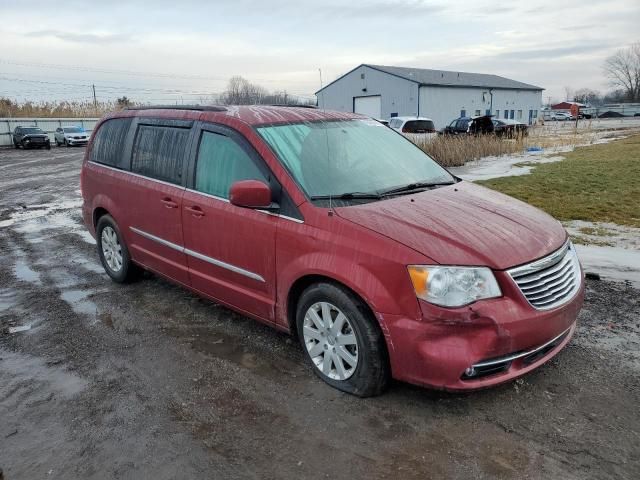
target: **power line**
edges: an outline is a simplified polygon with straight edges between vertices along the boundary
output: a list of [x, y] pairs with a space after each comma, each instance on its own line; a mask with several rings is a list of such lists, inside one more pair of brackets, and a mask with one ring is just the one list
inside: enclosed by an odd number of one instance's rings
[[[99, 73], [124, 75], [173, 79], [200, 80], [228, 80], [230, 76], [192, 75], [187, 75], [153, 72], [147, 72], [128, 70], [124, 70], [96, 67], [88, 67], [84, 65], [64, 64], [56, 64], [32, 62], [22, 62], [5, 59], [0, 58], [0, 64], [5, 64], [18, 66], [79, 71]], [[259, 76], [251, 75], [251, 79], [263, 83], [281, 83], [281, 81]], [[295, 94], [301, 96], [307, 96], [308, 94]], [[309, 80], [303, 83], [314, 83]]]

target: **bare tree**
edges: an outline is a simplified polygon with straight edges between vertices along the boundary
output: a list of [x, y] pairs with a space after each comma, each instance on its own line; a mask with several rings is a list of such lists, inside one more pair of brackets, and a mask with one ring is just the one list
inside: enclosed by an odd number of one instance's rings
[[240, 76], [232, 76], [229, 81], [226, 89], [222, 96], [222, 102], [228, 104], [243, 105], [262, 104], [268, 92], [262, 87], [252, 83]]
[[219, 100], [221, 103], [229, 105], [254, 105], [258, 104], [275, 105], [315, 105], [315, 99], [305, 98], [290, 94], [285, 91], [275, 91], [271, 93], [261, 86], [250, 82], [246, 79], [240, 76], [235, 76], [230, 78], [225, 91], [222, 94]]
[[565, 97], [565, 101], [570, 101], [573, 96], [573, 90], [570, 86], [566, 86], [564, 87]]
[[627, 101], [634, 102], [640, 101], [640, 41], [632, 44], [627, 48], [619, 50], [613, 55], [607, 58], [603, 67], [606, 75], [610, 80], [612, 86], [624, 91]]
[[601, 96], [598, 91], [587, 88], [582, 88], [575, 91], [575, 93], [572, 100], [579, 103], [593, 105], [601, 103]]
[[131, 101], [128, 97], [124, 96], [123, 97], [117, 98], [116, 103], [118, 109], [123, 109], [127, 107], [131, 106], [132, 102]]

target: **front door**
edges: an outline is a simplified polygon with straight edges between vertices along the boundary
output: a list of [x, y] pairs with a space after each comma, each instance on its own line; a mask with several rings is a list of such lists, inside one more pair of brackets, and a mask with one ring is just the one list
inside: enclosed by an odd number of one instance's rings
[[183, 198], [183, 225], [185, 248], [192, 286], [198, 290], [222, 302], [268, 321], [274, 321], [275, 289], [275, 249], [276, 227], [279, 217], [260, 211], [235, 206], [228, 202], [230, 184], [240, 180], [255, 179], [270, 184], [273, 180], [266, 166], [260, 157], [239, 133], [223, 127], [209, 125], [203, 127], [199, 135], [192, 181]]

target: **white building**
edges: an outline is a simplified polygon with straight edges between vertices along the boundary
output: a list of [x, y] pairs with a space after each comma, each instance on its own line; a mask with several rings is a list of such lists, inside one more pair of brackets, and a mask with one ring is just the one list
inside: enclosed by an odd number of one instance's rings
[[490, 113], [500, 118], [510, 118], [531, 124], [535, 121], [541, 108], [543, 88], [494, 75], [362, 64], [327, 85], [316, 93], [319, 107], [334, 110], [359, 113], [384, 120], [395, 116], [419, 116], [431, 118], [437, 129], [441, 129], [460, 116], [473, 116]]

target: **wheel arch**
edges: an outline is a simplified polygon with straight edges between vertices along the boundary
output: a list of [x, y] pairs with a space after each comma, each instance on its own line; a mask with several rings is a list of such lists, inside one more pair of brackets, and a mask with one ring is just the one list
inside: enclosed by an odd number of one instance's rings
[[94, 229], [97, 227], [97, 224], [100, 218], [105, 215], [111, 215], [111, 213], [105, 208], [101, 206], [94, 208], [92, 215], [92, 221]]
[[294, 281], [288, 291], [286, 303], [286, 312], [285, 312], [287, 324], [290, 332], [293, 336], [297, 336], [296, 317], [297, 304], [303, 292], [312, 285], [319, 283], [330, 283], [346, 290], [359, 299], [368, 312], [376, 321], [384, 335], [384, 329], [379, 318], [375, 315], [375, 311], [367, 300], [355, 290], [345, 283], [325, 274], [312, 273], [301, 276]]

